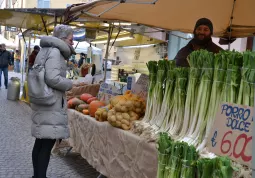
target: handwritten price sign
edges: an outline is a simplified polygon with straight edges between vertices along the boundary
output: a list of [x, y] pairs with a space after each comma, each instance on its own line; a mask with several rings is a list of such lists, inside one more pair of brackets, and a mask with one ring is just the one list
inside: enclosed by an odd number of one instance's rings
[[131, 91], [132, 91], [132, 93], [136, 94], [141, 97], [145, 99], [145, 100], [147, 99], [149, 80], [149, 76], [145, 74], [141, 74], [141, 75], [137, 81], [134, 85]]
[[99, 92], [97, 97], [98, 97], [100, 101], [103, 101], [108, 104], [111, 98], [120, 94], [120, 90], [119, 90], [114, 86], [106, 83], [102, 83], [100, 86]]
[[217, 113], [214, 125], [210, 134], [207, 145], [210, 151], [218, 155], [229, 156], [233, 160], [246, 165], [250, 167], [252, 166], [252, 139], [253, 117], [253, 108], [245, 106], [227, 103], [223, 103], [220, 107]]

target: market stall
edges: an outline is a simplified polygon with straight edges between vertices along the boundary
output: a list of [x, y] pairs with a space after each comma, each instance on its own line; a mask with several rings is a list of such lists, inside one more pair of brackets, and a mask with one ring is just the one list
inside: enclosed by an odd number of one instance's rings
[[[145, 115], [143, 121], [134, 121], [132, 131], [141, 137], [157, 135], [161, 132], [164, 132], [157, 141], [159, 146], [158, 151], [159, 156], [158, 163], [158, 178], [165, 177], [175, 178], [180, 177], [222, 177], [226, 178], [237, 177], [251, 177], [251, 173], [255, 168], [251, 166], [252, 154], [252, 138], [250, 132], [254, 127], [250, 121], [253, 114], [251, 111], [254, 106], [254, 64], [254, 53], [246, 52], [242, 54], [237, 52], [222, 52], [216, 55], [203, 51], [197, 51], [189, 56], [191, 68], [175, 68], [174, 61], [151, 61], [147, 63], [150, 74], [150, 87], [148, 95]], [[206, 17], [212, 20], [215, 26], [214, 35], [227, 38], [231, 43], [231, 38], [252, 36], [254, 32], [254, 22], [252, 18], [254, 1], [250, 0], [245, 2], [229, 1], [210, 1], [205, 7], [201, 7], [202, 2], [187, 2], [166, 0], [144, 1], [115, 1], [105, 0], [92, 3], [73, 6], [69, 12], [70, 16], [75, 15], [81, 18], [92, 17], [109, 21], [114, 20], [139, 23], [169, 30], [178, 30], [191, 33], [194, 31], [194, 23], [200, 17]], [[224, 117], [219, 126], [215, 119], [219, 114], [218, 107], [223, 108], [227, 107], [232, 115], [225, 114], [230, 118]], [[238, 116], [232, 114], [239, 108], [250, 113], [243, 121], [237, 121]], [[237, 125], [247, 123], [247, 130], [241, 129]], [[178, 18], [170, 18], [181, 12], [183, 15]], [[191, 15], [187, 13], [191, 8], [196, 12]], [[241, 146], [237, 146], [241, 138], [244, 142]], [[151, 12], [156, 12], [157, 16], [152, 17]], [[243, 115], [238, 119], [244, 119]], [[214, 150], [210, 147], [218, 147]], [[234, 169], [233, 165], [240, 169]]]
[[[217, 159], [215, 154], [211, 154], [206, 150], [210, 139], [216, 140], [217, 134], [211, 136], [212, 127], [218, 106], [222, 101], [236, 103], [243, 105], [253, 106], [253, 92], [254, 79], [253, 70], [254, 63], [253, 59], [254, 54], [246, 53], [241, 58], [239, 53], [220, 53], [220, 56], [213, 56], [203, 51], [191, 55], [191, 69], [181, 68], [176, 68], [172, 61], [148, 61], [148, 68], [150, 72], [150, 86], [145, 114], [145, 105], [140, 103], [140, 98], [127, 95], [135, 100], [127, 99], [119, 104], [107, 106], [92, 95], [89, 101], [85, 99], [88, 95], [80, 96], [69, 102], [69, 117], [71, 133], [70, 143], [85, 158], [102, 173], [110, 177], [147, 177], [151, 176], [156, 177], [157, 169], [159, 178], [168, 176], [173, 177], [207, 177], [212, 175], [225, 178], [232, 177], [233, 169], [229, 158], [223, 159]], [[103, 30], [107, 33], [105, 61], [107, 62], [110, 43], [118, 38], [118, 34], [112, 37], [114, 25], [111, 19], [118, 19], [116, 15], [122, 14], [118, 20], [131, 21], [131, 13], [137, 13], [136, 22], [171, 30], [176, 29], [188, 32], [193, 32], [193, 20], [185, 17], [186, 23], [177, 23], [185, 19], [173, 18], [169, 20], [168, 16], [173, 16], [177, 12], [166, 9], [172, 1], [156, 0], [151, 3], [143, 2], [148, 7], [146, 12], [150, 14], [153, 9], [163, 18], [150, 19], [149, 16], [141, 14], [145, 8], [141, 5], [132, 12], [133, 6], [123, 2], [101, 1], [78, 7], [71, 8], [71, 18], [65, 19], [70, 22], [82, 12], [81, 17], [86, 18], [90, 15], [98, 19], [103, 18], [109, 21], [109, 28]], [[211, 10], [196, 11], [212, 18], [216, 25], [216, 35], [229, 37], [236, 36], [245, 36], [253, 34], [253, 23], [248, 23], [248, 17], [245, 22], [236, 17], [239, 13], [231, 13], [236, 2], [226, 1], [224, 5], [229, 9], [221, 9], [222, 1], [217, 1], [206, 8], [219, 8], [224, 15], [220, 18], [211, 15]], [[251, 148], [251, 137], [240, 135], [247, 141], [239, 155], [234, 147], [232, 154], [245, 159], [249, 167], [251, 155], [245, 155], [243, 150]], [[144, 140], [156, 140], [149, 137], [158, 136], [158, 132], [164, 132], [157, 141], [159, 146], [157, 152], [155, 148], [156, 142], [150, 143]], [[245, 7], [252, 7], [254, 2], [246, 1], [250, 3], [238, 4], [235, 12], [239, 12]], [[223, 148], [219, 156], [229, 156], [232, 152]], [[250, 169], [240, 166], [239, 172], [250, 171]], [[189, 4], [182, 8], [187, 13], [186, 9], [194, 6]], [[171, 8], [175, 8], [184, 3], [171, 5]], [[145, 157], [150, 158], [148, 162], [142, 163]], [[173, 13], [166, 17], [165, 11]], [[241, 61], [241, 59], [251, 59], [251, 61]], [[253, 14], [250, 8], [247, 14]], [[201, 58], [205, 62], [196, 61]], [[143, 121], [137, 120], [144, 116]], [[186, 155], [190, 151], [193, 155]], [[158, 151], [159, 158], [156, 164]], [[130, 148], [136, 148], [130, 152]], [[193, 14], [192, 18], [198, 17]], [[233, 140], [227, 142], [232, 144]], [[123, 99], [118, 98], [117, 102]], [[230, 15], [235, 17], [230, 19]], [[237, 30], [241, 27], [241, 32]], [[249, 128], [253, 126], [248, 124]], [[136, 137], [132, 132], [138, 135]], [[84, 7], [87, 11], [83, 11]], [[184, 172], [182, 176], [180, 172]], [[231, 157], [232, 160], [237, 161]]]

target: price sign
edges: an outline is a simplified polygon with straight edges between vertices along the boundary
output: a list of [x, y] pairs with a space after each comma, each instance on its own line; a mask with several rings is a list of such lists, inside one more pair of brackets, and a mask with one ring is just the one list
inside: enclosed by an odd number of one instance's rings
[[216, 117], [214, 125], [209, 136], [207, 145], [210, 151], [218, 155], [225, 156], [229, 156], [233, 160], [242, 164], [246, 165], [250, 167], [252, 166], [252, 140], [253, 118], [253, 108], [251, 107], [234, 104], [227, 103], [223, 103], [219, 108]]
[[132, 93], [136, 94], [141, 97], [145, 99], [145, 100], [147, 99], [149, 80], [149, 76], [144, 74], [141, 74], [141, 75], [137, 81], [132, 88]]
[[111, 98], [120, 94], [120, 90], [119, 90], [114, 86], [106, 83], [102, 83], [100, 86], [100, 87], [99, 91], [98, 96], [97, 96], [100, 101], [104, 101], [107, 105], [108, 104]]

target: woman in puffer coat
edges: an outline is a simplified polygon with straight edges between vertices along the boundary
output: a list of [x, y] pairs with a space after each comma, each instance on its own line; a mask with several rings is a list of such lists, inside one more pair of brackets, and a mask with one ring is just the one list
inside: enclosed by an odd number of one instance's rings
[[33, 111], [32, 118], [32, 135], [36, 138], [32, 153], [32, 157], [34, 172], [33, 178], [46, 178], [46, 173], [50, 158], [51, 151], [57, 139], [65, 139], [69, 137], [68, 123], [67, 114], [67, 104], [65, 94], [65, 92], [72, 88], [72, 81], [66, 78], [66, 73], [67, 65], [66, 60], [73, 54], [75, 54], [73, 47], [73, 31], [71, 27], [64, 25], [59, 25], [54, 28], [53, 37], [48, 36], [42, 38], [40, 43], [41, 49], [36, 58], [35, 64], [39, 62], [41, 58], [46, 55], [45, 72], [45, 82], [49, 87], [53, 88], [57, 99], [55, 103], [51, 106], [47, 106], [32, 104], [31, 105]]

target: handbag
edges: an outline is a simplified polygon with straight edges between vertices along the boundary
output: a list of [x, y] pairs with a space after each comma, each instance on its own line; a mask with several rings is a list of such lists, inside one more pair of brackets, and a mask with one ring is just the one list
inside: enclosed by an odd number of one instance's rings
[[44, 56], [40, 57], [40, 61], [39, 61], [35, 64], [33, 66], [29, 72], [28, 75], [28, 92], [30, 103], [36, 104], [39, 105], [47, 105], [45, 106], [53, 105], [56, 101], [57, 100], [55, 95], [54, 93], [54, 89], [48, 86], [45, 82], [45, 64], [48, 58], [49, 54], [51, 48], [48, 48]]

